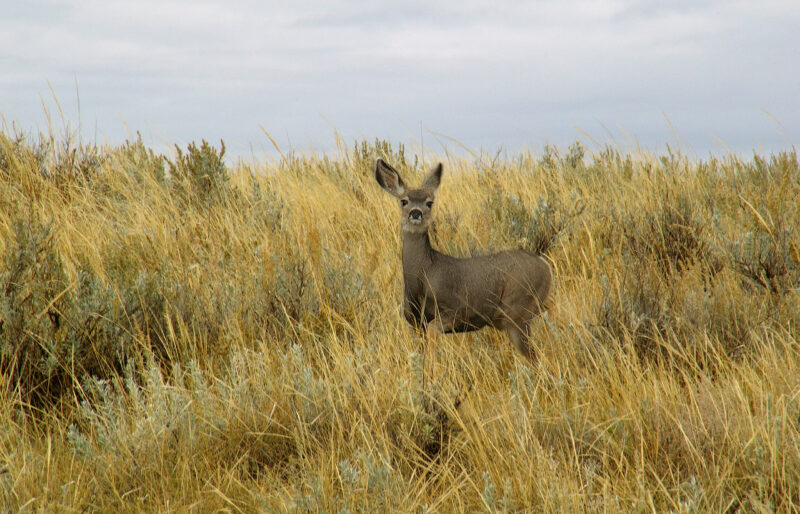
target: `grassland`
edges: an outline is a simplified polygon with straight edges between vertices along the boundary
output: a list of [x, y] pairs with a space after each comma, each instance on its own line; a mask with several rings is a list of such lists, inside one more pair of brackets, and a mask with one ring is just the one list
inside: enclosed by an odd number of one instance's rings
[[[626, 154], [610, 148], [590, 155], [580, 146], [493, 158], [477, 155], [420, 158], [384, 142], [362, 143], [329, 155], [285, 155], [273, 162], [225, 164], [222, 147], [201, 143], [164, 158], [136, 140], [114, 148], [73, 144], [69, 138], [28, 138], [5, 133], [0, 141], [0, 511], [310, 511], [341, 512], [558, 511], [790, 512], [800, 510], [800, 168], [795, 151], [745, 159], [732, 155], [695, 161], [677, 152]], [[383, 156], [414, 182], [438, 158], [446, 163], [433, 244], [455, 255], [521, 246], [543, 250], [556, 272], [555, 306], [535, 327], [536, 362], [529, 366], [498, 331], [442, 336], [428, 345], [402, 319], [398, 206], [376, 186], [372, 171], [376, 157]]]

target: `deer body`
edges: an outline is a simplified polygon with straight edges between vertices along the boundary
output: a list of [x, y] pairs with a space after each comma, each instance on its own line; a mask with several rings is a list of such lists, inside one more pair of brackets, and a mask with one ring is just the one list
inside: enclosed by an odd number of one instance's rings
[[530, 324], [534, 317], [547, 307], [552, 283], [552, 273], [549, 265], [544, 259], [525, 250], [514, 250], [467, 258], [455, 258], [432, 249], [428, 233], [431, 210], [442, 172], [441, 163], [429, 174], [421, 188], [408, 190], [396, 170], [379, 159], [376, 165], [376, 179], [383, 188], [401, 199], [403, 239], [402, 259], [404, 284], [404, 312], [406, 320], [414, 326], [439, 333], [466, 332], [489, 326], [506, 331], [522, 354], [533, 358], [533, 351], [528, 343]]

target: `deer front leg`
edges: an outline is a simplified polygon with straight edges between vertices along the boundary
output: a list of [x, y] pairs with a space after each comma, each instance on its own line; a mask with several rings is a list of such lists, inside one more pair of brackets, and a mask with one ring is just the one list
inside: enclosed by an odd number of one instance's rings
[[529, 340], [530, 325], [526, 323], [521, 327], [515, 323], [511, 323], [506, 328], [507, 333], [518, 350], [523, 356], [531, 362], [535, 362], [536, 358], [536, 354]]
[[427, 323], [425, 330], [426, 343], [430, 345], [434, 342], [439, 335], [444, 333], [443, 324], [442, 326], [441, 320], [437, 315], [434, 319]]
[[427, 324], [425, 332], [426, 342], [426, 348], [431, 347], [436, 355], [438, 347], [439, 346], [434, 344], [439, 335], [443, 334], [447, 331], [447, 327], [453, 328], [454, 316], [444, 316], [440, 313], [437, 313], [431, 321]]
[[455, 312], [445, 312], [437, 311], [437, 312], [433, 319], [428, 323], [427, 332], [434, 335], [438, 335], [453, 331], [455, 326], [456, 314]]

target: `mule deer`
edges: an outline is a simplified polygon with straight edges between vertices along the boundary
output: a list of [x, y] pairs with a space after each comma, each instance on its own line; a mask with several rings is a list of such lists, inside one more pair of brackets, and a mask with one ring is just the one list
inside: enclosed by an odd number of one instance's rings
[[409, 189], [397, 171], [383, 160], [377, 159], [375, 173], [377, 182], [385, 190], [401, 201], [402, 257], [404, 288], [404, 312], [406, 320], [417, 328], [434, 333], [468, 332], [489, 326], [506, 331], [520, 352], [531, 360], [535, 354], [529, 342], [532, 319], [548, 307], [553, 278], [550, 266], [545, 259], [522, 249], [466, 258], [456, 258], [439, 252], [432, 248], [428, 232], [431, 225], [432, 209], [442, 174], [441, 162], [430, 171], [420, 188]]

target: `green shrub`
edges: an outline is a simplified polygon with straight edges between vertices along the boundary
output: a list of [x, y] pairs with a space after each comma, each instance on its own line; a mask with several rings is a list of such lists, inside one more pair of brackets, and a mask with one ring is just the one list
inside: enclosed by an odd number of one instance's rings
[[75, 387], [75, 380], [88, 375], [108, 376], [119, 370], [130, 348], [125, 344], [125, 330], [113, 317], [111, 310], [113, 292], [89, 271], [79, 269], [74, 279], [68, 278], [64, 262], [55, 247], [56, 235], [52, 223], [40, 221], [34, 218], [14, 220], [14, 236], [6, 248], [0, 282], [3, 293], [0, 303], [0, 371], [13, 383], [18, 384], [20, 395], [26, 403], [39, 407], [56, 401]]
[[135, 179], [140, 185], [144, 183], [145, 178], [149, 177], [161, 184], [166, 184], [166, 176], [165, 169], [167, 160], [164, 156], [157, 154], [151, 149], [144, 145], [141, 134], [137, 133], [137, 138], [133, 141], [126, 140], [122, 146], [112, 152], [120, 168]]
[[643, 213], [630, 213], [621, 222], [623, 235], [626, 243], [625, 250], [632, 256], [643, 261], [655, 262], [662, 274], [667, 277], [675, 273], [679, 273], [698, 263], [703, 264], [712, 276], [719, 271], [721, 264], [712, 254], [709, 241], [710, 231], [699, 206], [686, 193], [674, 195], [666, 192], [658, 201], [654, 208]]
[[751, 283], [762, 287], [771, 293], [781, 295], [800, 288], [800, 239], [794, 227], [759, 225], [732, 241], [728, 241], [727, 247], [736, 270]]
[[582, 213], [584, 208], [583, 204], [574, 197], [570, 199], [571, 207], [567, 207], [555, 196], [547, 197], [539, 196], [536, 205], [532, 207], [525, 204], [520, 197], [514, 194], [509, 194], [502, 196], [488, 196], [484, 201], [482, 207], [487, 216], [495, 220], [491, 223], [497, 230], [501, 230], [512, 244], [518, 245], [538, 254], [546, 254], [560, 237]]
[[46, 184], [53, 186], [64, 195], [73, 186], [90, 187], [96, 179], [106, 158], [102, 151], [96, 145], [76, 142], [73, 134], [67, 133], [63, 139], [58, 139], [52, 134], [48, 136], [40, 134], [38, 140], [32, 143], [25, 136], [18, 134], [11, 138], [4, 134], [0, 134], [0, 177], [16, 187], [22, 186], [27, 193], [33, 195], [41, 194], [41, 188]]
[[732, 199], [735, 206], [728, 214], [733, 230], [720, 230], [733, 267], [749, 283], [762, 288], [772, 294], [780, 296], [800, 288], [800, 236], [797, 226], [800, 209], [797, 199], [800, 194], [800, 167], [795, 151], [771, 156], [768, 160], [757, 156], [749, 163], [734, 162], [735, 172], [729, 180], [736, 197]]
[[583, 169], [585, 165], [584, 161], [586, 152], [584, 145], [580, 142], [576, 141], [568, 147], [566, 154], [562, 156], [557, 146], [546, 144], [544, 147], [544, 151], [538, 162], [538, 167], [551, 171], [560, 169], [566, 172], [572, 172]]
[[619, 278], [619, 282], [613, 285], [604, 280], [603, 298], [599, 306], [597, 321], [598, 335], [602, 338], [609, 336], [620, 343], [630, 343], [635, 353], [643, 357], [652, 357], [658, 355], [664, 342], [669, 336], [674, 326], [669, 306], [670, 301], [668, 287], [658, 276], [647, 272], [649, 268], [643, 268], [635, 261], [628, 261], [627, 265]]
[[[406, 154], [405, 146], [400, 142], [396, 150], [389, 141], [377, 139], [372, 143], [365, 140], [355, 142], [352, 153], [353, 163], [356, 167], [372, 171], [374, 170], [376, 158], [381, 157], [389, 162], [394, 166], [401, 170], [406, 168], [417, 169], [420, 165], [418, 158], [415, 153], [413, 163]], [[371, 173], [368, 177], [372, 178]]]
[[220, 141], [221, 146], [219, 151], [203, 139], [199, 147], [193, 142], [188, 145], [186, 154], [176, 145], [177, 158], [169, 163], [169, 174], [173, 192], [184, 201], [203, 206], [209, 206], [226, 198], [230, 191], [230, 176], [223, 159], [225, 152], [224, 142]]

